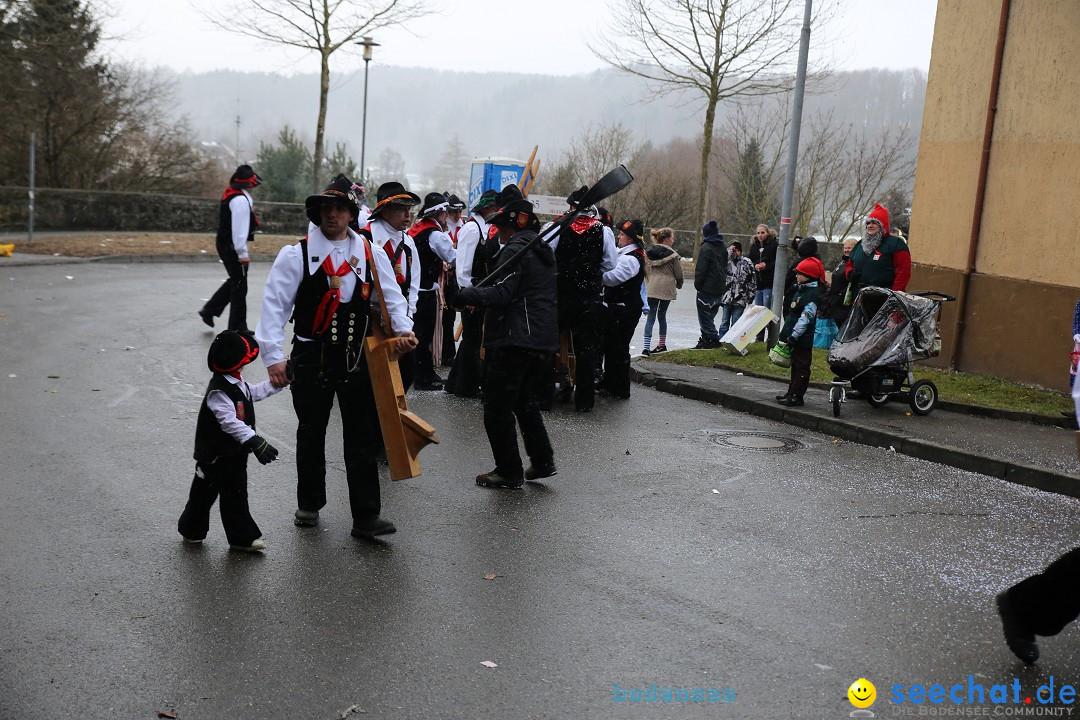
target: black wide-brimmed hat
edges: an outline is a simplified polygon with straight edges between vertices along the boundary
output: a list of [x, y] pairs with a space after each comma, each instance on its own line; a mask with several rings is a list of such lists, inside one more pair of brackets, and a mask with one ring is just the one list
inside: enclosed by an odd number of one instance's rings
[[533, 205], [530, 201], [523, 199], [513, 199], [500, 208], [499, 212], [490, 218], [489, 223], [496, 226], [509, 226], [521, 230], [539, 222], [534, 212]]
[[243, 189], [252, 188], [262, 184], [263, 180], [253, 170], [250, 165], [244, 164], [237, 167], [229, 182], [230, 186], [239, 189]]
[[321, 193], [307, 197], [305, 201], [306, 214], [309, 220], [317, 226], [321, 224], [321, 216], [320, 207], [327, 202], [343, 202], [347, 204], [353, 217], [358, 217], [360, 202], [353, 182], [340, 173], [327, 186]]
[[256, 359], [259, 354], [259, 346], [253, 334], [249, 331], [238, 332], [231, 330], [225, 330], [217, 335], [209, 348], [207, 361], [208, 367], [212, 372], [221, 373], [230, 373], [238, 370]]
[[465, 209], [466, 204], [455, 194], [449, 194], [447, 197], [450, 211], [461, 211]]
[[582, 186], [577, 190], [576, 190], [569, 195], [566, 200], [569, 205], [574, 208], [579, 208], [582, 200], [589, 189], [588, 186]]
[[392, 206], [400, 206], [411, 207], [422, 204], [419, 196], [407, 190], [399, 181], [389, 181], [381, 184], [377, 191], [376, 204], [371, 213], [371, 217], [376, 217], [382, 211]]
[[471, 209], [472, 212], [476, 212], [487, 207], [493, 206], [497, 207], [496, 200], [497, 191], [491, 189], [482, 193], [481, 195]]
[[515, 184], [509, 184], [496, 193], [496, 204], [500, 209], [506, 206], [512, 201], [525, 199], [519, 187]]
[[449, 202], [444, 194], [436, 192], [431, 192], [426, 195], [419, 213], [421, 216], [425, 216], [435, 214], [441, 211], [449, 211]]

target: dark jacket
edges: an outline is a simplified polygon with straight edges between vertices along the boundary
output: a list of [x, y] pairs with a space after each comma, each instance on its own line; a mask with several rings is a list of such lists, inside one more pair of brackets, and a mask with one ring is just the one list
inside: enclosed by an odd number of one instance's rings
[[[784, 309], [785, 315], [783, 325], [779, 334], [780, 341], [787, 343], [793, 347], [812, 348], [816, 327], [816, 305], [819, 295], [819, 289], [816, 282], [808, 282], [791, 289], [792, 300], [786, 303]], [[797, 338], [791, 337], [801, 317], [807, 309], [810, 317]]]
[[778, 243], [775, 238], [769, 237], [763, 245], [751, 244], [751, 260], [755, 266], [760, 262], [764, 262], [766, 266], [763, 270], [758, 271], [757, 284], [758, 291], [772, 289], [773, 283], [773, 277]]
[[847, 276], [852, 286], [853, 293], [857, 293], [862, 287], [874, 286], [903, 291], [907, 286], [911, 272], [911, 260], [908, 246], [896, 236], [890, 235], [883, 238], [871, 257], [866, 254], [861, 241], [853, 248], [847, 266]]
[[728, 256], [723, 236], [704, 236], [695, 270], [694, 285], [696, 290], [701, 293], [717, 297], [722, 296], [726, 289]]
[[831, 283], [820, 299], [818, 310], [818, 317], [831, 319], [839, 326], [843, 325], [850, 313], [850, 306], [844, 306], [844, 300], [848, 287], [848, 281], [845, 272], [848, 256], [845, 255], [833, 271]]
[[[557, 305], [557, 273], [554, 253], [546, 243], [536, 242], [521, 262], [490, 286], [481, 288], [461, 288], [451, 300], [455, 306], [486, 306], [483, 345], [488, 348], [514, 347], [553, 352], [558, 349], [559, 341]], [[528, 242], [538, 236], [532, 231], [523, 231], [515, 234], [503, 247], [495, 259], [495, 271], [522, 251]]]

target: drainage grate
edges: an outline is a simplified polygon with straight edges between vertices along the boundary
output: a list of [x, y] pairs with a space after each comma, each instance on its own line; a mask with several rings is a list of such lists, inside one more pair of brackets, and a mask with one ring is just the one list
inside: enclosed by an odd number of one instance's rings
[[718, 445], [745, 451], [785, 454], [804, 449], [803, 443], [790, 436], [777, 433], [731, 431], [723, 432], [711, 431], [708, 436], [709, 441]]

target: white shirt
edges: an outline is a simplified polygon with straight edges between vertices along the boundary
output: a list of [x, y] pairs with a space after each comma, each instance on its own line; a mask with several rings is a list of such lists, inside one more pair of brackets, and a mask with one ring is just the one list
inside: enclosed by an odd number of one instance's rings
[[459, 287], [472, 287], [473, 283], [471, 272], [476, 250], [482, 240], [486, 240], [490, 228], [487, 222], [481, 215], [473, 215], [459, 231], [458, 237], [456, 271]]
[[602, 279], [605, 286], [612, 287], [619, 285], [633, 278], [642, 266], [638, 258], [630, 256], [632, 252], [638, 248], [634, 243], [618, 249], [618, 260], [614, 269], [603, 273]]
[[[219, 390], [212, 390], [207, 397], [207, 404], [218, 421], [222, 429], [241, 444], [255, 436], [256, 432], [248, 425], [237, 417], [236, 406], [232, 399], [224, 392]], [[246, 397], [250, 398], [253, 402], [257, 402], [275, 394], [282, 389], [274, 387], [269, 380], [265, 380], [253, 386], [230, 375], [224, 375], [225, 379], [234, 385], [238, 385]]]
[[420, 282], [420, 260], [414, 241], [406, 232], [396, 230], [387, 224], [380, 218], [377, 218], [369, 224], [374, 246], [382, 250], [385, 256], [385, 245], [388, 240], [392, 241], [395, 253], [403, 242], [406, 247], [410, 265], [409, 271], [410, 283], [408, 301], [408, 314], [410, 318], [415, 316], [416, 305]]
[[253, 207], [253, 202], [248, 190], [241, 190], [241, 195], [234, 196], [229, 202], [228, 206], [231, 214], [231, 229], [233, 244], [239, 258], [244, 259], [248, 258], [247, 238], [250, 232], [250, 218]]
[[[305, 269], [303, 253], [299, 243], [283, 247], [271, 267], [265, 286], [261, 315], [255, 331], [264, 364], [268, 367], [284, 361], [285, 355], [283, 350], [284, 328], [292, 313], [299, 287], [305, 273], [312, 275], [317, 271], [326, 257], [330, 256], [336, 267], [354, 256], [357, 260], [353, 271], [341, 277], [340, 300], [342, 304], [350, 302], [358, 281], [357, 275], [366, 276], [366, 257], [362, 238], [349, 229], [344, 240], [334, 242], [327, 240], [317, 227], [308, 235], [308, 263]], [[397, 284], [394, 272], [386, 253], [378, 247], [372, 247], [372, 253], [384, 296], [381, 300], [386, 306], [393, 332], [399, 335], [412, 330], [412, 321], [408, 314], [408, 305]], [[372, 299], [373, 307], [377, 307], [380, 299], [373, 288]], [[299, 342], [311, 339], [297, 335]]]
[[[428, 241], [431, 248], [435, 255], [442, 261], [448, 264], [453, 264], [456, 259], [457, 253], [450, 235], [446, 232], [436, 229], [430, 233]], [[432, 287], [428, 289], [422, 289], [419, 291], [430, 292], [439, 289], [439, 282], [433, 282]]]
[[447, 222], [447, 232], [450, 236], [456, 248], [457, 244], [459, 231], [465, 225], [465, 220], [460, 217], [456, 221], [448, 217]]

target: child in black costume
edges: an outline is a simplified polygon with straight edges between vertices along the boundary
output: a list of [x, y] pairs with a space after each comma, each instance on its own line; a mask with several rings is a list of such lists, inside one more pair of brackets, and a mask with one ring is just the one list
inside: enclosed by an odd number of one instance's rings
[[220, 496], [219, 508], [225, 532], [232, 549], [260, 553], [266, 546], [262, 534], [249, 512], [247, 489], [247, 455], [252, 452], [263, 465], [277, 458], [277, 450], [255, 432], [254, 403], [281, 391], [266, 380], [252, 387], [241, 378], [240, 369], [258, 357], [259, 347], [252, 333], [227, 330], [219, 334], [210, 346], [207, 363], [213, 374], [204, 397], [197, 421], [194, 457], [197, 463], [186, 507], [178, 522], [178, 530], [187, 543], [201, 543], [208, 533], [210, 508]]

